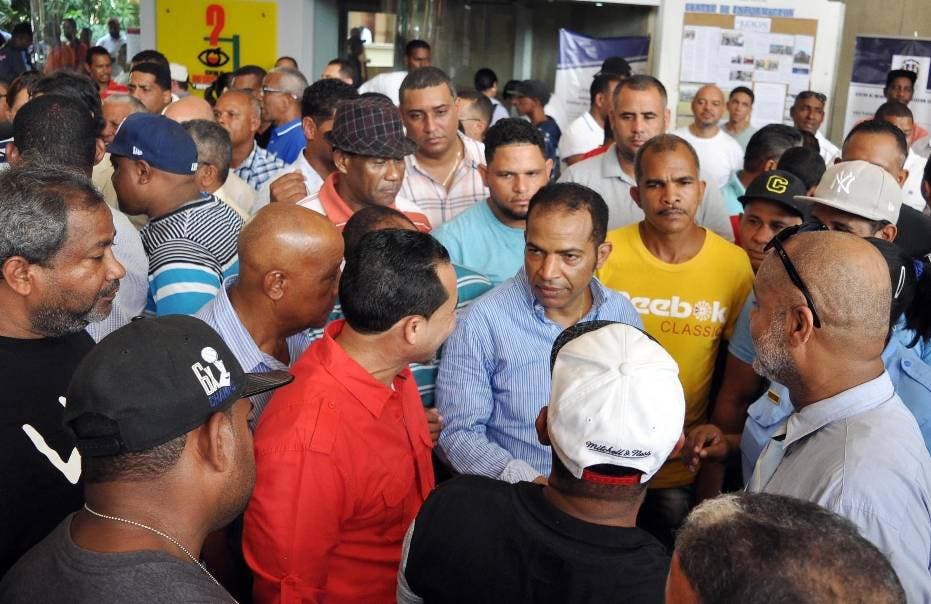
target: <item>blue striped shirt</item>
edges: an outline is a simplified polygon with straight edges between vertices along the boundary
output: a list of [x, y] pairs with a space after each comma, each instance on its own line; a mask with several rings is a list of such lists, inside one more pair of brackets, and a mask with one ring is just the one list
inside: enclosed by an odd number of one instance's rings
[[231, 207], [208, 194], [202, 198], [183, 205], [170, 213], [150, 220], [139, 233], [149, 260], [149, 289], [145, 311], [147, 315], [194, 314], [217, 295], [224, 278], [238, 274], [237, 240], [244, 221]]
[[233, 172], [256, 190], [259, 190], [262, 185], [286, 165], [285, 162], [280, 159], [274, 154], [260, 147], [254, 143], [253, 150]]
[[[521, 269], [518, 274], [500, 285], [470, 306], [445, 345], [436, 386], [437, 407], [444, 419], [444, 427], [438, 443], [442, 453], [457, 471], [510, 480], [531, 480], [539, 475], [547, 476], [551, 468], [551, 449], [539, 443], [534, 424], [540, 409], [548, 403], [551, 385], [549, 362], [552, 345], [563, 328], [545, 316], [545, 308], [534, 299], [525, 270]], [[590, 285], [594, 303], [583, 321], [606, 320], [622, 322], [642, 328], [641, 318], [626, 298], [604, 286], [594, 276]]]
[[[238, 277], [230, 277], [224, 280], [223, 285], [214, 300], [202, 308], [196, 315], [214, 329], [234, 354], [244, 371], [252, 373], [261, 373], [276, 370], [285, 370], [295, 363], [314, 340], [310, 334], [310, 330], [301, 331], [286, 339], [291, 364], [286, 365], [274, 357], [262, 351], [257, 345], [251, 335], [243, 324], [229, 299], [227, 292], [236, 281]], [[253, 407], [249, 417], [249, 425], [254, 431], [262, 411], [275, 391], [271, 391], [250, 397]]]

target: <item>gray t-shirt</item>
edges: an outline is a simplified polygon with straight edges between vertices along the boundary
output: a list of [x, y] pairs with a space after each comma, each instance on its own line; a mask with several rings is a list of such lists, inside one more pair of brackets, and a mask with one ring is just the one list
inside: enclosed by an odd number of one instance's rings
[[71, 538], [70, 529], [72, 514], [63, 520], [54, 531], [30, 550], [13, 566], [0, 583], [0, 604], [27, 603], [42, 602], [46, 604], [68, 603], [121, 604], [128, 602], [139, 603], [229, 603], [234, 601], [229, 593], [210, 579], [203, 570], [192, 563], [187, 563], [164, 552], [144, 551], [121, 553], [97, 553], [78, 547]]

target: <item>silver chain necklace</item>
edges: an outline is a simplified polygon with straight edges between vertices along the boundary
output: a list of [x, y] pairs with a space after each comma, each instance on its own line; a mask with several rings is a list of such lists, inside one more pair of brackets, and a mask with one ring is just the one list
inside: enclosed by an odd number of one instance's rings
[[[132, 520], [103, 514], [91, 509], [85, 502], [84, 509], [93, 515], [108, 520], [121, 522], [147, 530], [167, 540], [176, 546], [186, 554], [190, 560], [203, 570], [203, 571], [214, 583], [222, 588], [220, 584], [216, 579], [196, 557], [178, 541], [162, 531]], [[239, 604], [234, 598], [233, 603]]]

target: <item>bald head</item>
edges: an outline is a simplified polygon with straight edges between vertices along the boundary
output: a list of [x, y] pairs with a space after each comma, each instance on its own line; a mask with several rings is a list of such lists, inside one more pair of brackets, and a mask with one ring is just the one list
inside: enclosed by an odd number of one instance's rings
[[709, 84], [701, 87], [697, 92], [691, 104], [694, 120], [696, 125], [701, 128], [708, 128], [715, 127], [718, 123], [723, 115], [725, 108], [725, 98], [723, 93], [717, 86]]
[[209, 103], [203, 99], [192, 96], [186, 96], [170, 104], [164, 111], [164, 115], [170, 119], [179, 123], [195, 120], [203, 120], [214, 121], [214, 117], [213, 110]]
[[[833, 231], [801, 234], [786, 242], [785, 250], [810, 292], [822, 325], [821, 329], [814, 329], [814, 335], [822, 342], [822, 346], [837, 353], [838, 357], [855, 358], [879, 358], [888, 335], [891, 298], [889, 273], [887, 264], [876, 248], [863, 239], [850, 234]], [[761, 303], [783, 310], [805, 306], [805, 299], [799, 289], [792, 283], [778, 254], [774, 252], [767, 255], [760, 267], [755, 288]]]
[[259, 211], [242, 230], [239, 240], [240, 271], [236, 295], [248, 300], [247, 306], [264, 307], [264, 312], [270, 312], [278, 323], [286, 325], [292, 333], [311, 327], [321, 327], [332, 309], [337, 290], [343, 251], [343, 240], [340, 233], [325, 216], [295, 205], [272, 204]]

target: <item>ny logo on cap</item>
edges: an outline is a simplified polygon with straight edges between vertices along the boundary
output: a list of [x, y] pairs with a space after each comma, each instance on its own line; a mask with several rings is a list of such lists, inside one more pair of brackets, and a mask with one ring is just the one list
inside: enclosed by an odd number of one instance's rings
[[768, 179], [765, 186], [767, 191], [778, 194], [783, 194], [786, 192], [789, 182], [786, 178], [778, 175], [771, 175]]
[[[198, 362], [190, 366], [204, 390], [207, 396], [209, 397], [222, 387], [229, 387], [231, 384], [231, 374], [226, 369], [224, 363], [218, 356], [216, 350], [211, 347], [206, 347], [201, 350], [201, 358], [209, 365], [205, 366]], [[217, 369], [219, 376], [215, 378], [211, 365]]]
[[853, 172], [844, 170], [837, 172], [831, 188], [839, 192], [849, 195], [850, 193], [850, 187], [856, 176]]

